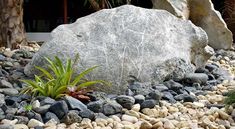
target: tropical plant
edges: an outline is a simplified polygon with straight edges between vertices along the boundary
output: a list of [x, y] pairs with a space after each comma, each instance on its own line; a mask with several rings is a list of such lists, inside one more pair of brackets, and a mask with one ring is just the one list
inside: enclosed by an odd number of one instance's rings
[[62, 61], [56, 56], [54, 60], [48, 59], [50, 58], [45, 58], [48, 63], [48, 65], [49, 71], [48, 71], [44, 68], [38, 66], [34, 66], [43, 74], [41, 76], [35, 75], [35, 79], [33, 80], [22, 80], [27, 86], [23, 89], [21, 93], [29, 93], [33, 94], [33, 96], [41, 95], [46, 96], [57, 99], [65, 95], [68, 88], [75, 87], [77, 91], [78, 90], [82, 89], [87, 87], [98, 83], [103, 84], [109, 84], [104, 81], [101, 80], [89, 81], [85, 78], [85, 76], [96, 68], [98, 67], [96, 66], [92, 67], [84, 71], [80, 72], [81, 73], [77, 76], [73, 78], [74, 72], [74, 63], [75, 65], [79, 58], [78, 53], [74, 62], [73, 63], [71, 59], [67, 59], [65, 66]]
[[32, 105], [30, 104], [28, 104], [24, 106], [25, 111], [29, 112], [32, 111]]

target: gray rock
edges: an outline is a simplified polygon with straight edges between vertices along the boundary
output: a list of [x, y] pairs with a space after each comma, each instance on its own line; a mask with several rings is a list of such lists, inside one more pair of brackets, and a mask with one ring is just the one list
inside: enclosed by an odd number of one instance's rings
[[166, 86], [162, 84], [158, 84], [153, 86], [152, 87], [152, 88], [157, 90], [161, 92], [164, 91], [168, 90], [168, 86], [167, 88]]
[[0, 124], [0, 129], [14, 129], [14, 126], [10, 124], [2, 124], [1, 126]]
[[23, 124], [27, 125], [28, 121], [29, 121], [28, 117], [22, 116], [15, 116], [14, 118], [18, 120], [17, 124]]
[[79, 111], [79, 116], [81, 116], [83, 118], [88, 118], [92, 120], [94, 120], [95, 116], [94, 112], [90, 111], [92, 110], [86, 109], [88, 110]]
[[3, 61], [7, 58], [1, 54], [0, 55], [0, 61]]
[[145, 96], [141, 95], [140, 95], [136, 95], [134, 96], [135, 102], [136, 103], [142, 104], [140, 103], [144, 102], [145, 98]]
[[150, 93], [151, 91], [152, 90], [150, 85], [152, 84], [148, 83], [142, 83], [136, 82], [134, 83], [130, 85], [129, 84], [129, 88], [134, 94], [135, 95], [140, 95], [138, 94], [144, 95], [148, 95], [149, 91]]
[[9, 82], [5, 80], [0, 80], [0, 88], [13, 88], [12, 84]]
[[67, 125], [69, 125], [75, 123], [79, 123], [83, 120], [82, 119], [79, 115], [79, 112], [75, 110], [70, 110], [72, 111], [69, 111], [67, 115], [63, 118], [63, 122]]
[[4, 119], [5, 117], [5, 113], [2, 109], [1, 107], [0, 110], [0, 121]]
[[0, 93], [0, 108], [3, 104], [7, 103], [5, 101], [5, 95]]
[[158, 101], [161, 99], [162, 95], [162, 93], [157, 90], [150, 92], [149, 95], [150, 98]]
[[121, 113], [122, 109], [122, 106], [116, 102], [114, 101], [110, 101], [106, 102], [103, 106], [102, 114], [103, 113], [105, 115], [113, 115], [119, 113]]
[[12, 96], [17, 95], [19, 94], [18, 90], [17, 90], [13, 88], [2, 88], [1, 90], [0, 88], [0, 93], [2, 93], [6, 95]]
[[60, 123], [60, 121], [58, 117], [53, 113], [52, 112], [48, 112], [44, 115], [43, 120], [44, 124], [45, 123], [52, 119], [53, 119], [58, 123]]
[[184, 86], [179, 83], [172, 80], [171, 80], [164, 82], [164, 86], [165, 85], [171, 90], [172, 90], [176, 92], [183, 88], [183, 87]]
[[175, 103], [176, 101], [174, 98], [174, 97], [170, 92], [166, 91], [161, 94], [163, 94], [162, 99], [167, 100], [171, 103]]
[[185, 94], [187, 95], [185, 95], [183, 100], [185, 101], [183, 102], [193, 102], [197, 100], [198, 99], [194, 96], [190, 95]]
[[100, 118], [104, 119], [108, 119], [109, 117], [106, 116], [102, 113], [95, 113], [95, 119]]
[[40, 100], [40, 104], [41, 106], [46, 105], [52, 105], [55, 101], [55, 100], [49, 97], [44, 98], [41, 102]]
[[181, 94], [174, 96], [174, 99], [178, 101], [180, 101], [184, 100], [184, 98], [185, 94]]
[[160, 102], [152, 99], [148, 99], [150, 100], [146, 100], [142, 103], [141, 104], [141, 109], [148, 108], [155, 108], [153, 107], [159, 103]]
[[[194, 71], [194, 67], [190, 64], [185, 61], [185, 60], [177, 58], [172, 58], [167, 60], [163, 63], [156, 66], [154, 77], [154, 81], [157, 83], [160, 83], [166, 80], [170, 80], [171, 79], [175, 81], [179, 81], [183, 79], [186, 73], [192, 73]], [[158, 81], [159, 80], [161, 81]]]
[[104, 102], [100, 100], [96, 101], [94, 101], [87, 104], [87, 108], [96, 113], [98, 113], [102, 111], [103, 105]]
[[[178, 73], [192, 72], [190, 61], [198, 67], [203, 66], [210, 56], [205, 49], [208, 41], [205, 31], [191, 23], [190, 21], [180, 19], [163, 10], [151, 10], [129, 5], [125, 5], [120, 7], [112, 9], [99, 11], [88, 16], [78, 19], [75, 23], [67, 25], [61, 25], [52, 32], [52, 40], [43, 44], [39, 51], [34, 56], [31, 62], [25, 68], [24, 72], [28, 75], [32, 75], [37, 73], [34, 68], [35, 65], [38, 66], [46, 67], [46, 62], [44, 57], [53, 57], [56, 55], [64, 60], [64, 59], [69, 57], [73, 59], [75, 58], [76, 53], [79, 53], [81, 60], [76, 64], [80, 70], [84, 70], [92, 66], [96, 65], [100, 66], [91, 73], [87, 78], [91, 80], [101, 79], [111, 81], [113, 85], [112, 87], [106, 87], [98, 86], [97, 89], [115, 93], [121, 93], [125, 92], [127, 79], [131, 75], [137, 77], [144, 82], [159, 81], [164, 80], [165, 76], [163, 75], [172, 75], [172, 73], [167, 73], [176, 69], [184, 71], [178, 71]], [[169, 71], [167, 67], [159, 72], [154, 72], [158, 64], [164, 65], [166, 60], [172, 60], [170, 59], [175, 58], [172, 62], [176, 59], [184, 60], [181, 68], [173, 68]], [[179, 67], [177, 65], [171, 67]], [[175, 77], [182, 77], [180, 75]], [[189, 66], [186, 68], [183, 66]], [[174, 74], [178, 75], [176, 72]]]
[[41, 106], [39, 107], [34, 109], [34, 111], [40, 114], [45, 114], [49, 109], [51, 105], [43, 105], [45, 106]]
[[64, 98], [68, 105], [70, 109], [82, 111], [83, 110], [87, 110], [87, 106], [80, 101], [70, 96], [65, 96]]
[[195, 93], [197, 91], [196, 87], [189, 87], [187, 86], [182, 89], [186, 90], [189, 94], [191, 92]]
[[221, 77], [224, 79], [228, 80], [232, 80], [233, 79], [231, 75], [228, 70], [226, 70], [222, 68], [219, 68], [214, 70], [213, 69], [212, 73], [215, 77], [217, 80], [220, 76]]
[[188, 83], [194, 84], [192, 83], [206, 84], [206, 83], [208, 79], [208, 75], [204, 73], [188, 73], [190, 74], [186, 74], [185, 77], [185, 81]]
[[124, 95], [121, 95], [117, 97], [116, 100], [121, 106], [128, 109], [129, 111], [131, 109], [135, 102], [135, 99], [133, 97]]
[[16, 108], [14, 108], [8, 107], [6, 111], [4, 112], [7, 114], [14, 114], [12, 115], [16, 114], [16, 113], [18, 109]]
[[67, 116], [68, 110], [69, 112], [68, 107], [65, 101], [58, 101], [54, 103], [54, 105], [53, 103], [49, 109], [49, 111], [55, 114], [56, 114], [56, 116], [60, 119], [62, 119], [66, 114]]

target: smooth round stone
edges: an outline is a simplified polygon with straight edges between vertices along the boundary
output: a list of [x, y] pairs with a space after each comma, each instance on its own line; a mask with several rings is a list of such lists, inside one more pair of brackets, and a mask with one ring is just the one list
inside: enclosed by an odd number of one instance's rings
[[33, 128], [37, 126], [43, 126], [45, 125], [41, 122], [35, 119], [31, 119], [28, 123], [28, 125], [26, 125], [30, 128]]
[[116, 100], [120, 105], [123, 105], [121, 106], [130, 110], [133, 105], [134, 105], [135, 101], [135, 99], [133, 97], [124, 95], [121, 95], [117, 97]]
[[150, 100], [146, 100], [142, 103], [141, 104], [141, 109], [146, 108], [154, 108], [155, 105], [157, 105], [157, 101], [152, 99], [148, 99]]
[[114, 121], [121, 122], [121, 120], [118, 116], [114, 115], [111, 116], [111, 117]]
[[15, 126], [14, 124], [14, 129], [28, 129], [28, 126], [24, 124], [16, 124]]
[[140, 111], [140, 104], [136, 104], [132, 106], [131, 110], [138, 112]]
[[0, 129], [14, 129], [14, 126], [10, 124], [1, 124], [0, 127]]
[[152, 128], [152, 124], [146, 121], [142, 122], [142, 123], [140, 127], [140, 129], [151, 129]]
[[144, 102], [145, 99], [144, 95], [136, 95], [134, 96], [135, 102], [135, 103], [142, 104], [140, 103]]
[[174, 123], [173, 125], [172, 122], [171, 123], [168, 119], [166, 122], [165, 120], [163, 127], [166, 129], [175, 129]]
[[133, 123], [135, 123], [139, 120], [137, 118], [133, 116], [127, 115], [124, 114], [122, 117], [122, 121], [127, 121]]

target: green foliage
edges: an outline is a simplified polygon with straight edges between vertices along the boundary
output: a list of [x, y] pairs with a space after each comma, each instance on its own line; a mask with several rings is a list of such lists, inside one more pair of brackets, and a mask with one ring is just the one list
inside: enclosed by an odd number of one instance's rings
[[228, 92], [227, 96], [224, 101], [224, 102], [227, 106], [231, 105], [235, 103], [235, 90], [232, 90]]
[[29, 112], [32, 111], [32, 105], [29, 104], [24, 106], [25, 111]]
[[50, 58], [45, 58], [48, 63], [48, 65], [49, 71], [41, 67], [36, 66], [37, 69], [42, 72], [42, 76], [35, 75], [35, 79], [33, 80], [21, 80], [27, 84], [27, 85], [24, 90], [23, 89], [21, 93], [29, 93], [34, 95], [32, 96], [39, 96], [37, 95], [48, 96], [57, 99], [65, 95], [65, 94], [69, 87], [75, 87], [78, 89], [82, 89], [89, 86], [99, 83], [104, 84], [108, 84], [104, 81], [100, 80], [91, 81], [87, 81], [85, 78], [86, 75], [94, 70], [97, 66], [92, 67], [84, 71], [83, 71], [77, 76], [73, 79], [72, 80], [74, 73], [74, 66], [75, 62], [77, 62], [79, 58], [78, 53], [75, 60], [73, 64], [71, 59], [67, 59], [65, 66], [62, 61], [56, 56], [54, 60], [48, 59]]

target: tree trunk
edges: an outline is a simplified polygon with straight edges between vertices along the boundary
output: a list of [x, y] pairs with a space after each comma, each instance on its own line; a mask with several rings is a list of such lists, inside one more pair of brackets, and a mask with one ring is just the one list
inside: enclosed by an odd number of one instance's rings
[[3, 47], [11, 48], [13, 49], [19, 47], [20, 44], [25, 45], [27, 44], [24, 27], [23, 20], [23, 0], [0, 0], [0, 46]]

